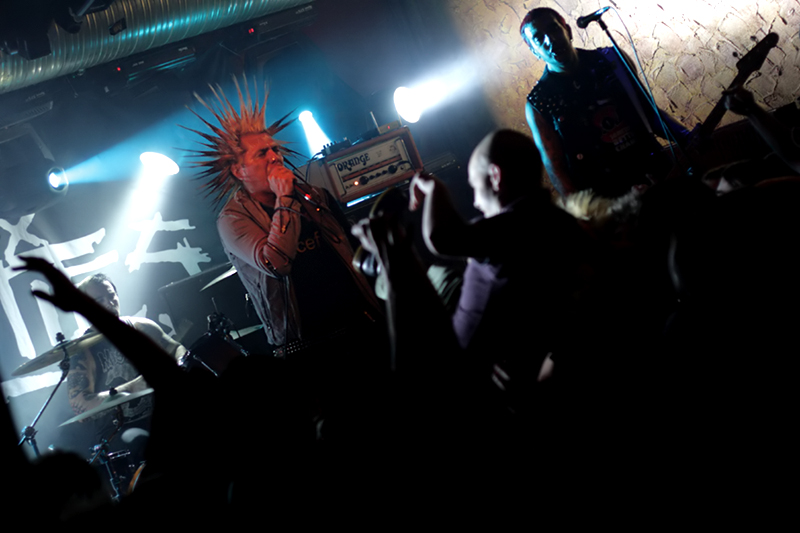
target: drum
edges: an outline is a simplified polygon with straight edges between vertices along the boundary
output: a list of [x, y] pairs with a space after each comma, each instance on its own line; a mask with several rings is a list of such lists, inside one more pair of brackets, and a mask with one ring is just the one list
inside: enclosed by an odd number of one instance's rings
[[210, 372], [215, 376], [219, 377], [233, 360], [241, 356], [248, 356], [247, 352], [235, 342], [216, 332], [207, 332], [202, 336], [191, 346], [189, 351], [181, 360], [180, 365], [190, 371], [201, 369]]
[[104, 482], [111, 496], [117, 498], [128, 494], [124, 488], [129, 486], [134, 475], [136, 467], [132, 462], [132, 453], [128, 450], [122, 450], [120, 451], [108, 453], [105, 459], [101, 458], [98, 466], [105, 472], [107, 478]]

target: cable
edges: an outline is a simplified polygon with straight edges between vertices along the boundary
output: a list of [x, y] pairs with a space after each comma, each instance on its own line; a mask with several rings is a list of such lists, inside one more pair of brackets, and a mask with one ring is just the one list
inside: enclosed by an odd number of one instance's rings
[[[638, 54], [635, 44], [627, 27], [619, 12], [615, 7], [610, 7], [617, 16], [626, 32], [628, 41], [633, 51], [634, 57], [639, 70], [642, 74], [643, 81], [646, 88], [645, 95], [647, 102], [652, 108], [658, 119], [665, 136], [664, 138], [669, 142], [668, 146], [672, 155], [673, 161], [676, 165], [678, 160], [674, 148], [675, 144], [679, 146], [677, 140], [672, 132], [667, 126], [656, 103], [648, 80]], [[633, 78], [637, 78], [636, 74], [631, 68], [627, 61], [622, 60]]]

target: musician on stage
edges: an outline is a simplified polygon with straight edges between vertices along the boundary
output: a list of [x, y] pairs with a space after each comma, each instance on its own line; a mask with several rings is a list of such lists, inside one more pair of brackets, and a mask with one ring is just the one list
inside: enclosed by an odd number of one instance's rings
[[[110, 341], [103, 339], [71, 357], [70, 370], [67, 378], [69, 402], [75, 413], [80, 414], [101, 404], [110, 394], [110, 389], [114, 388], [117, 392], [130, 393], [138, 392], [148, 388], [148, 384], [135, 368]], [[80, 281], [77, 287], [117, 318], [148, 336], [178, 362], [186, 354], [186, 349], [179, 343], [170, 337], [152, 320], [142, 317], [121, 317], [119, 297], [115, 285], [105, 274], [99, 273]], [[151, 410], [150, 402], [140, 401], [125, 407], [125, 415], [128, 422], [148, 416]], [[94, 332], [93, 327], [88, 333]]]
[[345, 228], [347, 224], [337, 204], [327, 191], [296, 181], [294, 173], [284, 164], [284, 156], [295, 153], [274, 137], [289, 124], [282, 119], [267, 127], [265, 123], [266, 98], [261, 106], [251, 106], [249, 90], [246, 85], [247, 103], [236, 81], [240, 102], [238, 114], [224, 96], [218, 96], [220, 113], [201, 100], [219, 122], [219, 126], [211, 126], [214, 134], [203, 134], [210, 149], [198, 154], [208, 158], [197, 165], [205, 167], [206, 190], [216, 201], [224, 204], [217, 218], [217, 227], [224, 248], [249, 294], [271, 344], [289, 351], [310, 342], [324, 343], [339, 330], [355, 327], [376, 317], [377, 302], [367, 280], [352, 267], [353, 250]]
[[[572, 29], [558, 12], [549, 8], [535, 8], [525, 16], [520, 27], [522, 37], [536, 57], [546, 62], [545, 72], [527, 97], [526, 118], [552, 184], [563, 198], [574, 192], [591, 188], [600, 195], [612, 197], [624, 194], [634, 185], [651, 183], [669, 171], [672, 164], [659, 156], [661, 148], [653, 135], [666, 136], [652, 108], [641, 95], [626, 68], [612, 47], [593, 50], [576, 49], [572, 44]], [[686, 138], [688, 131], [662, 111], [664, 122], [678, 140]]]
[[352, 421], [371, 393], [365, 392], [365, 387], [376, 386], [375, 373], [388, 369], [387, 346], [380, 308], [368, 281], [352, 266], [353, 252], [347, 223], [337, 203], [328, 192], [299, 181], [284, 163], [284, 157], [295, 153], [274, 137], [289, 124], [285, 116], [268, 127], [265, 123], [266, 95], [262, 104], [252, 102], [246, 79], [243, 96], [239, 83], [234, 79], [239, 99], [238, 110], [218, 91], [216, 106], [199, 99], [220, 124], [206, 123], [214, 133], [197, 133], [205, 137], [207, 150], [199, 151], [206, 192], [223, 206], [217, 218], [217, 227], [223, 247], [246, 289], [264, 328], [268, 342], [275, 348], [274, 355], [285, 360], [299, 382], [300, 403], [307, 402], [307, 413], [317, 421], [317, 433], [322, 438], [321, 420], [325, 422], [327, 436], [335, 441], [333, 426]]

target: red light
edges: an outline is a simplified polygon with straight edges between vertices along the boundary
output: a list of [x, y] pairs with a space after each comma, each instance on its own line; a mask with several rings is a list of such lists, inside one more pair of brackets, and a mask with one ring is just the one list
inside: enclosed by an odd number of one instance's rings
[[248, 33], [251, 34], [253, 34], [255, 31], [255, 29], [251, 27], [251, 28], [248, 29]]
[[311, 196], [309, 194], [305, 194], [304, 196], [307, 201], [310, 201], [311, 200]]
[[121, 70], [121, 67], [117, 67], [117, 71], [120, 72], [121, 72], [122, 68]]

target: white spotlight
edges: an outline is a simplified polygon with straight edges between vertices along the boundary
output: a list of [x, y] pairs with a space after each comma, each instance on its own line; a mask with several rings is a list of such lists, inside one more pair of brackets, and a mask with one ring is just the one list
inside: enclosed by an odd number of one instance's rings
[[420, 96], [417, 91], [404, 87], [398, 87], [394, 93], [394, 104], [399, 115], [408, 123], [416, 123], [420, 118], [423, 110]]
[[145, 152], [140, 155], [140, 160], [145, 168], [146, 172], [149, 173], [160, 176], [169, 176], [177, 174], [180, 168], [173, 160], [162, 154], [154, 152]]
[[394, 101], [396, 109], [401, 118], [409, 123], [416, 123], [424, 113], [446, 102], [451, 102], [462, 95], [466, 89], [476, 86], [478, 82], [473, 64], [466, 60], [461, 60], [434, 70], [435, 74], [421, 79], [406, 87], [398, 87], [394, 94]]
[[310, 152], [312, 157], [322, 151], [323, 147], [331, 143], [330, 139], [327, 136], [321, 129], [313, 117], [312, 113], [308, 110], [301, 112], [298, 118], [302, 124], [307, 140]]

